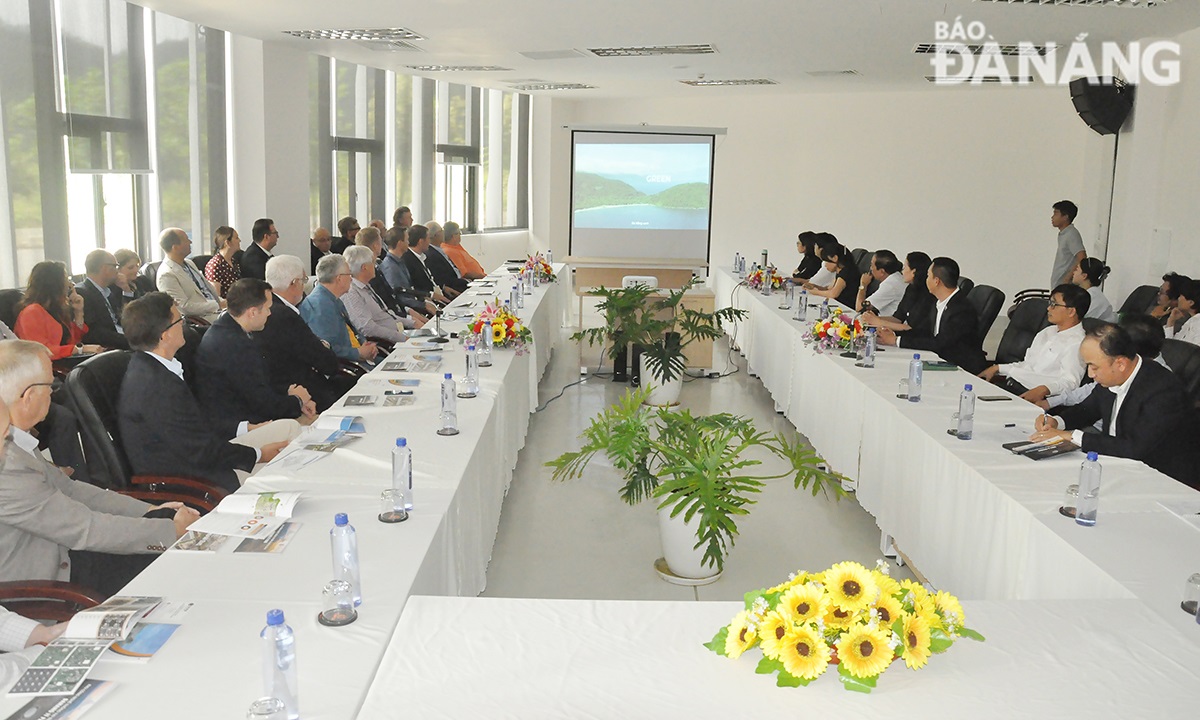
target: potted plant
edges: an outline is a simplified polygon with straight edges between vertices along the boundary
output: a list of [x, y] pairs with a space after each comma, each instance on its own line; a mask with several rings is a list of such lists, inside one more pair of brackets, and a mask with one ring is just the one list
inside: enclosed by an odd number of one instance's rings
[[[593, 458], [601, 452], [626, 478], [619, 492], [622, 499], [631, 506], [651, 497], [658, 501], [660, 532], [668, 573], [659, 572], [666, 579], [688, 585], [715, 581], [723, 571], [724, 558], [738, 532], [736, 518], [745, 515], [767, 480], [792, 476], [795, 487], [839, 497], [844, 494], [840, 484], [841, 476], [826, 469], [822, 460], [810, 447], [781, 435], [758, 431], [750, 419], [726, 413], [699, 415], [667, 407], [651, 408], [643, 404], [646, 391], [628, 392], [619, 402], [598, 415], [582, 433], [583, 446], [577, 451], [565, 453], [546, 464], [553, 469], [553, 478], [561, 481], [580, 477]], [[788, 467], [779, 473], [753, 473], [763, 462], [746, 456], [755, 447], [788, 462]]]
[[716, 340], [721, 334], [721, 323], [745, 317], [746, 311], [727, 307], [711, 313], [681, 306], [685, 293], [699, 282], [695, 278], [682, 287], [665, 293], [641, 284], [619, 289], [597, 288], [588, 293], [603, 299], [597, 307], [605, 313], [604, 327], [586, 329], [572, 335], [571, 339], [584, 341], [591, 345], [610, 342], [609, 354], [616, 367], [624, 361], [627, 344], [638, 348], [642, 370], [639, 374], [641, 386], [650, 390], [645, 401], [652, 405], [672, 405], [677, 401], [686, 364], [684, 352], [689, 344], [700, 339]]

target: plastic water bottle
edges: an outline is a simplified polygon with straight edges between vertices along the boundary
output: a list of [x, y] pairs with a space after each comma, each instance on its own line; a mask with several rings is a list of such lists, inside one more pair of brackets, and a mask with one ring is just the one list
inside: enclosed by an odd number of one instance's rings
[[546, 263], [552, 265], [553, 263], [553, 255], [551, 249], [547, 249], [545, 253], [545, 259]]
[[740, 253], [736, 252], [735, 251], [735, 255], [733, 265], [733, 271], [735, 275], [738, 274], [740, 266]]
[[973, 435], [973, 419], [976, 397], [971, 384], [966, 384], [962, 393], [960, 394], [958, 420], [956, 436], [961, 440], [971, 440]]
[[769, 266], [764, 266], [763, 282], [761, 288], [761, 293], [765, 296], [771, 296], [773, 288], [774, 269]]
[[768, 253], [767, 249], [763, 249], [761, 253], [761, 262], [760, 264], [763, 268], [768, 266]]
[[473, 398], [477, 396], [479, 390], [478, 377], [477, 357], [474, 343], [469, 343], [466, 347], [465, 353], [466, 361], [466, 369], [463, 392], [457, 395], [463, 398]]
[[877, 337], [876, 328], [870, 326], [867, 331], [863, 362], [862, 366], [866, 368], [875, 368], [875, 358], [877, 346]]
[[922, 380], [923, 368], [919, 353], [914, 353], [912, 360], [910, 362], [908, 374], [908, 389], [907, 393], [909, 402], [919, 402], [921, 398], [922, 388]]
[[515, 298], [516, 302], [513, 306], [514, 309], [524, 308], [525, 305], [524, 300], [524, 296], [530, 292], [527, 288], [524, 278], [519, 280]]
[[829, 318], [830, 314], [830, 304], [828, 298], [825, 298], [822, 303], [821, 308], [820, 315], [820, 319], [824, 320]]
[[392, 488], [402, 493], [405, 499], [405, 511], [411, 511], [413, 507], [413, 487], [412, 454], [405, 437], [397, 437], [392, 453]]
[[298, 692], [294, 632], [285, 622], [282, 609], [273, 609], [267, 612], [267, 624], [260, 635], [263, 641], [263, 674], [265, 695], [280, 700], [285, 705], [288, 720], [297, 720], [300, 716], [298, 706]]
[[785, 280], [784, 285], [784, 295], [782, 303], [778, 308], [781, 309], [789, 310], [793, 307], [795, 292], [795, 287], [793, 283]]
[[354, 605], [358, 606], [362, 603], [361, 588], [361, 577], [357, 549], [356, 533], [353, 527], [348, 522], [348, 516], [344, 513], [336, 513], [335, 518], [335, 525], [330, 532], [333, 558], [334, 579], [344, 581], [350, 584], [353, 589]]
[[1092, 526], [1096, 525], [1102, 468], [1096, 452], [1088, 452], [1086, 458], [1081, 465], [1077, 506], [1076, 511], [1076, 522], [1081, 525]]
[[492, 353], [494, 346], [494, 337], [490, 329], [485, 328], [482, 334], [482, 340], [479, 347], [478, 355], [479, 367], [492, 367]]
[[441, 393], [441, 429], [438, 434], [447, 435], [458, 434], [456, 405], [457, 399], [457, 385], [453, 378], [451, 373], [445, 373]]
[[510, 305], [513, 307], [517, 307], [517, 299], [519, 291], [518, 286], [515, 282], [510, 291], [510, 297], [508, 301], [506, 301], [506, 305]]
[[796, 309], [795, 320], [803, 322], [807, 320], [808, 300], [809, 302], [807, 290], [801, 287]]

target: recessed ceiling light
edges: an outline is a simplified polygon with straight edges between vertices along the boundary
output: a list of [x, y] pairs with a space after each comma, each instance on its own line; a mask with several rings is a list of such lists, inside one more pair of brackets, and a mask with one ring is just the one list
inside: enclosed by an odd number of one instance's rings
[[775, 85], [779, 83], [769, 79], [761, 78], [759, 79], [740, 79], [718, 80], [701, 79], [699, 80], [680, 80], [681, 83], [693, 86], [702, 87], [729, 86], [766, 85]]
[[1003, 45], [991, 43], [987, 44], [969, 44], [954, 42], [940, 42], [936, 43], [917, 43], [912, 51], [916, 54], [931, 54], [946, 53], [969, 54], [975, 56], [986, 55], [1018, 56], [1047, 55], [1047, 49], [1046, 45], [1023, 44], [1011, 44]]
[[972, 77], [968, 79], [957, 79], [945, 77], [931, 76], [925, 76], [926, 80], [931, 83], [943, 85], [955, 85], [968, 86], [980, 84], [998, 84], [1027, 85], [1032, 84], [1034, 80], [1032, 76], [1009, 76], [1005, 78], [994, 76]]
[[485, 72], [510, 71], [513, 69], [492, 65], [463, 65], [459, 66], [451, 65], [408, 65], [407, 68], [423, 72]]
[[533, 51], [528, 51], [520, 52], [519, 54], [532, 60], [548, 60], [575, 59], [585, 57], [585, 54], [575, 49], [567, 49], [565, 50]]
[[858, 71], [851, 69], [847, 69], [845, 70], [832, 70], [810, 71], [806, 73], [808, 76], [821, 78], [828, 77], [860, 76], [861, 75]]
[[710, 44], [687, 44], [685, 45], [641, 46], [597, 48], [588, 48], [589, 52], [600, 57], [626, 57], [672, 55], [688, 55], [713, 54], [717, 52], [716, 48]]
[[555, 90], [576, 90], [595, 89], [595, 86], [579, 83], [534, 83], [532, 84], [520, 84], [511, 86], [514, 90], [522, 92], [548, 91]]
[[976, 0], [976, 1], [1000, 3], [1018, 4], [1054, 5], [1089, 6], [1132, 7], [1151, 7], [1170, 2], [1170, 0]]
[[286, 34], [303, 39], [312, 40], [338, 40], [369, 41], [424, 40], [424, 37], [410, 30], [403, 28], [385, 28], [383, 29], [338, 29], [294, 30], [282, 31]]

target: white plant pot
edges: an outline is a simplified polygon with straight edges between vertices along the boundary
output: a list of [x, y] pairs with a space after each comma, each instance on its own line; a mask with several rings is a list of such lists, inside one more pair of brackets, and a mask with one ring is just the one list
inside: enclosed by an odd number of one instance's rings
[[664, 555], [655, 565], [656, 570], [663, 579], [674, 584], [695, 586], [708, 584], [716, 581], [722, 575], [716, 568], [703, 564], [704, 546], [696, 549], [697, 537], [697, 519], [694, 515], [692, 522], [684, 523], [684, 512], [672, 519], [670, 507], [658, 510], [660, 538]]
[[682, 375], [669, 382], [664, 382], [654, 376], [648, 367], [644, 354], [640, 359], [640, 385], [642, 389], [646, 389], [650, 391], [643, 404], [654, 406], [670, 406], [677, 405], [683, 383]]

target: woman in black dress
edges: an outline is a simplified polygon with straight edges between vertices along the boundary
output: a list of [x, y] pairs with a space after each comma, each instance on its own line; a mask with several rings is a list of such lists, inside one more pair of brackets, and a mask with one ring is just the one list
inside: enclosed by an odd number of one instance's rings
[[854, 308], [857, 292], [859, 276], [858, 270], [848, 249], [840, 244], [833, 244], [826, 247], [822, 257], [825, 269], [836, 274], [832, 284], [826, 287], [817, 286], [806, 282], [805, 287], [811, 295], [825, 297], [835, 301], [850, 309]]
[[810, 280], [815, 273], [820, 269], [822, 260], [817, 250], [816, 243], [817, 233], [809, 230], [798, 234], [797, 251], [801, 256], [801, 260], [792, 277], [795, 282]]

